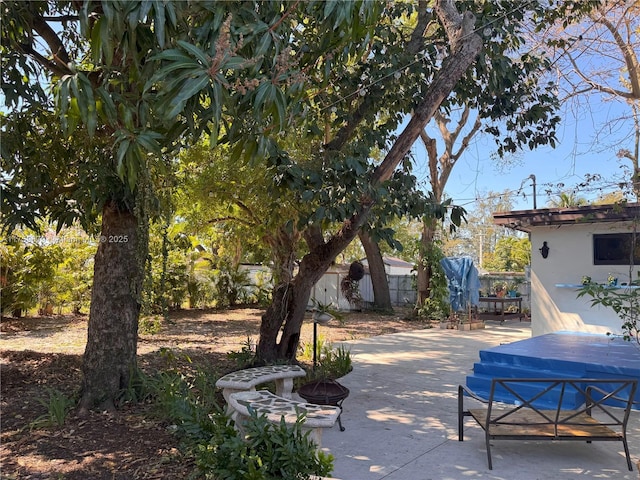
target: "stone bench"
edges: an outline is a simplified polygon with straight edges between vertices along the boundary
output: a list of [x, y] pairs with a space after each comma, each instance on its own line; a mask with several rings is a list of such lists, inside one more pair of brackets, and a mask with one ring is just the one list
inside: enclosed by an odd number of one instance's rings
[[283, 398], [265, 390], [232, 393], [229, 398], [229, 405], [234, 411], [234, 418], [237, 428], [242, 432], [242, 420], [251, 416], [250, 410], [254, 411], [259, 415], [265, 415], [270, 422], [279, 423], [283, 418], [286, 424], [295, 424], [300, 414], [304, 413], [306, 417], [302, 425], [303, 430], [310, 430], [310, 437], [319, 448], [321, 444], [322, 429], [332, 427], [336, 422], [340, 413], [340, 408], [333, 406], [324, 406]]
[[217, 387], [222, 389], [224, 398], [228, 406], [230, 402], [229, 396], [233, 393], [247, 391], [255, 391], [256, 386], [273, 381], [276, 387], [276, 395], [290, 400], [293, 388], [293, 379], [299, 377], [306, 377], [306, 371], [297, 365], [274, 365], [244, 369], [229, 373], [218, 379], [216, 383]]

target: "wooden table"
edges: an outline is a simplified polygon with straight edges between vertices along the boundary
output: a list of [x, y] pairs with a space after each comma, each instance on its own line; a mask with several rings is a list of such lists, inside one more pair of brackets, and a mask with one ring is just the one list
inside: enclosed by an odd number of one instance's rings
[[[478, 307], [478, 318], [485, 320], [499, 320], [503, 323], [506, 318], [518, 317], [521, 321], [523, 317], [521, 305], [522, 303], [522, 297], [480, 297], [479, 300], [480, 304], [486, 304], [486, 311], [481, 311]], [[511, 305], [515, 305], [517, 311], [513, 312], [508, 312], [504, 311]]]

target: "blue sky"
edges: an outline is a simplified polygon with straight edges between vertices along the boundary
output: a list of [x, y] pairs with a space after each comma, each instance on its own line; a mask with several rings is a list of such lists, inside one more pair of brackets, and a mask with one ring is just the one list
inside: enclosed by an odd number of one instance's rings
[[[600, 195], [616, 190], [615, 186], [622, 177], [621, 165], [630, 166], [630, 162], [619, 159], [616, 152], [622, 147], [632, 149], [632, 143], [627, 133], [633, 128], [631, 119], [616, 123], [607, 123], [616, 118], [630, 115], [630, 107], [618, 102], [607, 102], [591, 98], [588, 110], [580, 112], [581, 118], [577, 118], [573, 112], [562, 112], [563, 120], [557, 132], [558, 142], [556, 148], [541, 147], [533, 151], [525, 151], [509, 159], [509, 165], [502, 166], [491, 156], [495, 149], [493, 139], [481, 133], [477, 134], [469, 147], [455, 165], [446, 187], [446, 194], [453, 198], [455, 203], [463, 206], [468, 210], [473, 210], [476, 199], [486, 197], [489, 192], [502, 192], [506, 190], [521, 193], [514, 197], [514, 210], [533, 208], [533, 190], [530, 174], [536, 177], [537, 208], [545, 208], [550, 198], [548, 190], [556, 194], [575, 187], [584, 181], [586, 174], [600, 174], [604, 179], [578, 191], [577, 195], [593, 201]], [[412, 153], [418, 164], [424, 164], [427, 155], [419, 140], [412, 149]], [[415, 173], [422, 179], [426, 178], [426, 168], [418, 166]], [[434, 130], [428, 129], [434, 138], [439, 138]]]
[[[580, 40], [567, 53], [563, 49], [546, 51], [553, 59], [553, 73], [545, 79], [555, 83], [559, 97], [568, 99], [560, 113], [563, 120], [557, 131], [557, 148], [542, 147], [530, 152], [526, 151], [508, 160], [509, 165], [501, 166], [492, 157], [495, 147], [492, 139], [479, 133], [453, 169], [445, 190], [455, 203], [463, 206], [468, 210], [474, 209], [477, 198], [486, 198], [488, 192], [501, 192], [508, 190], [519, 195], [514, 196], [514, 209], [529, 209], [534, 207], [532, 181], [527, 178], [535, 174], [538, 208], [546, 207], [550, 199], [569, 191], [584, 182], [586, 175], [602, 175], [602, 180], [578, 188], [576, 195], [592, 201], [605, 194], [619, 191], [618, 182], [629, 181], [631, 161], [618, 158], [617, 153], [622, 148], [634, 151], [632, 108], [628, 104], [599, 93], [597, 87], [590, 91], [585, 80], [619, 91], [629, 91], [629, 70], [619, 45], [613, 38], [608, 28], [600, 22], [589, 21], [565, 28], [562, 32], [550, 31], [552, 35], [579, 36]], [[607, 4], [606, 19], [616, 25], [618, 35], [638, 54], [638, 29], [637, 10], [630, 9], [634, 2], [615, 2]], [[427, 154], [419, 141], [413, 148], [414, 158], [424, 165]], [[534, 41], [542, 41], [545, 34], [530, 32]], [[439, 135], [434, 132], [430, 135], [436, 139]], [[422, 168], [423, 178], [426, 170]]]

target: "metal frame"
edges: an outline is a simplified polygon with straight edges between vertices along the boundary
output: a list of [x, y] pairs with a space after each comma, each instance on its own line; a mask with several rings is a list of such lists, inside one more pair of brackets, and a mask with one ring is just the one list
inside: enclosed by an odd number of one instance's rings
[[[488, 399], [482, 398], [461, 384], [458, 388], [458, 429], [459, 441], [463, 441], [464, 417], [471, 416], [484, 429], [489, 469], [492, 469], [491, 447], [490, 440], [500, 439], [525, 440], [584, 441], [588, 443], [595, 441], [619, 441], [623, 443], [628, 469], [633, 471], [626, 435], [627, 425], [637, 388], [638, 379], [536, 378], [493, 378]], [[562, 408], [563, 401], [569, 393], [581, 395], [585, 399], [581, 408], [570, 410]], [[486, 409], [478, 410], [464, 410], [464, 396], [470, 397], [486, 405]], [[515, 405], [506, 404], [494, 399], [497, 391], [503, 394], [507, 392], [513, 397]], [[555, 408], [551, 409], [538, 407], [535, 403], [548, 398], [553, 391]], [[541, 384], [542, 389], [527, 395], [517, 386], [526, 384], [531, 385]], [[604, 419], [595, 419], [591, 416], [594, 410], [599, 411]], [[570, 434], [571, 427], [580, 428], [580, 434]], [[617, 402], [618, 406], [604, 404], [607, 402]], [[499, 403], [499, 407], [493, 408], [495, 403]], [[549, 426], [553, 429], [550, 435]]]

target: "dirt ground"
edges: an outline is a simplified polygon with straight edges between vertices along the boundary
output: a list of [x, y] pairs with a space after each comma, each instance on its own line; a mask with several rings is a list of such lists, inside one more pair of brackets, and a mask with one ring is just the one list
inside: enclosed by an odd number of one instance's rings
[[[97, 412], [81, 418], [70, 413], [62, 427], [44, 427], [36, 421], [48, 411], [42, 402], [49, 399], [50, 389], [55, 389], [70, 397], [76, 394], [81, 381], [81, 362], [86, 340], [87, 317], [78, 316], [52, 316], [16, 319], [3, 317], [0, 326], [0, 397], [1, 419], [0, 446], [0, 479], [69, 480], [182, 479], [194, 473], [194, 465], [181, 452], [178, 439], [169, 432], [169, 426], [154, 418], [149, 404], [126, 404], [115, 413]], [[170, 323], [163, 324], [157, 333], [139, 335], [138, 360], [142, 369], [149, 373], [167, 367], [168, 357], [160, 352], [169, 347], [176, 357], [186, 362], [187, 356], [194, 365], [208, 365], [221, 374], [237, 368], [227, 353], [257, 342], [262, 309], [240, 308], [226, 311], [180, 311], [172, 314]], [[341, 322], [335, 321], [318, 327], [318, 336], [328, 342], [333, 342], [423, 328], [428, 325], [406, 319], [408, 311], [398, 310], [394, 315], [382, 315], [369, 312], [345, 314]], [[302, 342], [312, 344], [313, 322], [304, 323], [301, 336]]]

